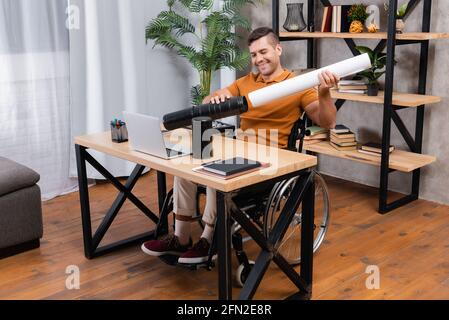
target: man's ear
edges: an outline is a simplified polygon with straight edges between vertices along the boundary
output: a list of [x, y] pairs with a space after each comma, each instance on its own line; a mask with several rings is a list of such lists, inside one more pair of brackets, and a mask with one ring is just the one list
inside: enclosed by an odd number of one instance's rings
[[279, 44], [277, 44], [275, 48], [275, 49], [278, 54], [278, 56], [282, 56], [283, 49], [281, 45]]

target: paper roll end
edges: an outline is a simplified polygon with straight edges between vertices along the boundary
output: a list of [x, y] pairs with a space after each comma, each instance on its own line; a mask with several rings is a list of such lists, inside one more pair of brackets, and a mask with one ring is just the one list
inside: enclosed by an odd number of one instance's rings
[[366, 64], [369, 67], [365, 68], [368, 69], [372, 67], [371, 59], [370, 58], [368, 54], [369, 53], [364, 53], [363, 55], [362, 53], [362, 58], [364, 59]]

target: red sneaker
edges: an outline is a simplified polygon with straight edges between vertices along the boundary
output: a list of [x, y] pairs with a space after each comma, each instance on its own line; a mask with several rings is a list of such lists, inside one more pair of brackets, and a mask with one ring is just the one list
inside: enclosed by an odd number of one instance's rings
[[193, 247], [186, 252], [182, 254], [178, 260], [178, 263], [183, 264], [196, 264], [200, 263], [205, 262], [207, 261], [209, 257], [209, 253], [210, 245], [207, 239], [203, 238], [201, 238]]
[[186, 246], [181, 245], [177, 236], [173, 235], [161, 240], [152, 240], [142, 244], [141, 248], [143, 252], [149, 255], [159, 257], [157, 256], [170, 255], [176, 255], [178, 256], [186, 252], [191, 245], [184, 245]]

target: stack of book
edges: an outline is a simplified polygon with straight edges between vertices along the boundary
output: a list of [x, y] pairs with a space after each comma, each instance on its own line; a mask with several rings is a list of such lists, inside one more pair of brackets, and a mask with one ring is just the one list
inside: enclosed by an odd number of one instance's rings
[[349, 32], [350, 24], [348, 20], [348, 13], [352, 5], [340, 5], [338, 6], [327, 6], [324, 8], [322, 21], [321, 32]]
[[338, 92], [342, 93], [361, 94], [366, 94], [368, 88], [366, 82], [363, 80], [341, 80], [338, 85]]
[[311, 127], [306, 128], [308, 129], [306, 130], [310, 132], [310, 135], [304, 137], [304, 141], [306, 144], [310, 144], [319, 143], [319, 142], [328, 140], [329, 136], [329, 130], [318, 126], [313, 126]]
[[350, 129], [343, 125], [338, 125], [330, 131], [330, 142], [331, 146], [340, 151], [348, 151], [357, 150], [357, 145], [356, 138], [354, 133], [350, 131]]
[[[382, 155], [382, 146], [380, 143], [376, 143], [370, 142], [369, 143], [363, 144], [358, 151], [358, 152], [362, 153], [376, 156], [381, 157]], [[394, 146], [390, 146], [389, 151], [391, 154], [395, 149], [395, 147]]]

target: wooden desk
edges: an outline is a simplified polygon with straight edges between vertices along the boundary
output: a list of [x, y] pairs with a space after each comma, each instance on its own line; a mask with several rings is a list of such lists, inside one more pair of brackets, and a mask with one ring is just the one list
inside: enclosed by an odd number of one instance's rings
[[[199, 160], [193, 160], [191, 156], [169, 160], [162, 159], [139, 152], [133, 151], [128, 143], [117, 144], [112, 142], [109, 132], [77, 137], [75, 140], [83, 230], [85, 257], [91, 259], [129, 245], [141, 243], [168, 233], [168, 222], [160, 217], [165, 216], [170, 207], [169, 198], [166, 193], [165, 172], [217, 190], [217, 228], [216, 232], [219, 267], [219, 299], [232, 299], [231, 238], [231, 217], [237, 221], [255, 240], [263, 250], [241, 293], [240, 298], [252, 298], [270, 262], [274, 261], [299, 288], [301, 297], [310, 298], [311, 293], [313, 257], [313, 209], [314, 189], [311, 168], [317, 165], [316, 157], [259, 145], [218, 136], [214, 137], [214, 158], [208, 161], [216, 159], [228, 159], [238, 156], [271, 164], [270, 167], [229, 180], [224, 180], [192, 171], [192, 169], [202, 164]], [[270, 239], [265, 239], [249, 220], [235, 209], [232, 199], [236, 192], [267, 181], [280, 181], [296, 176], [301, 176], [300, 182], [294, 189], [285, 207], [289, 208], [292, 214], [283, 214]], [[117, 242], [101, 248], [97, 248], [126, 199], [130, 200], [148, 217], [158, 226], [154, 231]], [[95, 234], [92, 236], [86, 162], [88, 162], [115, 186], [120, 192]], [[301, 250], [302, 258], [300, 275], [287, 263], [277, 251], [275, 244], [284, 234], [302, 199], [303, 201], [303, 212]], [[146, 167], [153, 169], [158, 171], [159, 209], [159, 217], [149, 209], [131, 193], [133, 188]], [[88, 153], [88, 149], [94, 150], [138, 164], [124, 186]], [[176, 136], [185, 138], [182, 143], [190, 143], [190, 132], [186, 130], [176, 130]]]

